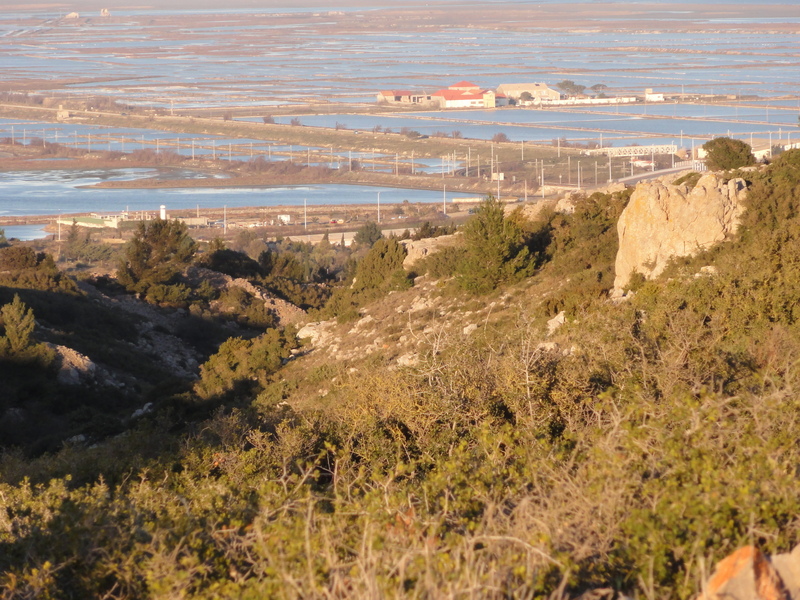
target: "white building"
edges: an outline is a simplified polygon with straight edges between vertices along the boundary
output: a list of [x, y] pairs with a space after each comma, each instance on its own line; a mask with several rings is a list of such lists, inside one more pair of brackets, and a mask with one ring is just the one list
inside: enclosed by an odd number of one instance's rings
[[519, 101], [521, 95], [527, 92], [532, 98], [528, 101], [544, 100], [549, 101], [561, 99], [561, 94], [557, 91], [550, 88], [544, 83], [522, 83], [520, 84], [502, 84], [497, 89], [497, 93]]

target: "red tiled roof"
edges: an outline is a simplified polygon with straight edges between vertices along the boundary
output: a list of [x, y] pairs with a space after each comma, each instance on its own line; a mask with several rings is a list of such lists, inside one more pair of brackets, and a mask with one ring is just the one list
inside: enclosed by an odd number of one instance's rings
[[473, 83], [466, 81], [461, 81], [457, 83], [450, 86], [449, 85], [449, 89], [460, 88], [479, 88], [479, 86], [478, 86]]
[[434, 93], [433, 96], [442, 97], [446, 100], [483, 100], [483, 92], [475, 93], [468, 92], [461, 90], [443, 89]]

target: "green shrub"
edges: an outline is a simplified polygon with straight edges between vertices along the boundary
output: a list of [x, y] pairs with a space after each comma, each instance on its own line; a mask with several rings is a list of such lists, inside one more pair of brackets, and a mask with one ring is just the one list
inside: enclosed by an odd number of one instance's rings
[[709, 168], [713, 170], [731, 170], [755, 164], [755, 159], [752, 154], [750, 146], [745, 142], [727, 137], [719, 137], [704, 143], [703, 148], [707, 154], [706, 161]]
[[457, 280], [463, 288], [474, 293], [485, 293], [495, 289], [501, 283], [515, 280], [531, 274], [535, 265], [529, 249], [526, 244], [526, 237], [517, 220], [505, 217], [502, 203], [490, 196], [478, 206], [474, 215], [464, 227], [464, 244], [466, 248], [464, 259], [458, 270]]
[[265, 385], [272, 374], [276, 372], [290, 355], [290, 351], [297, 346], [292, 335], [273, 329], [250, 341], [240, 338], [232, 338], [221, 345], [217, 353], [201, 366], [201, 378], [194, 388], [201, 398], [207, 399], [229, 393], [242, 393], [250, 389], [256, 384]]
[[392, 290], [406, 289], [412, 286], [411, 275], [404, 270], [403, 264], [406, 254], [404, 246], [394, 239], [381, 238], [374, 243], [363, 259], [358, 261], [352, 284], [338, 288], [332, 294], [325, 307], [327, 314], [334, 316], [349, 315], [348, 319], [352, 317], [359, 306]]
[[173, 279], [191, 260], [195, 251], [195, 243], [188, 234], [186, 225], [178, 221], [156, 220], [147, 223], [142, 222], [138, 225], [133, 238], [126, 246], [125, 253], [117, 272], [117, 280], [130, 291], [145, 292], [151, 285], [174, 283]]
[[692, 171], [680, 177], [673, 182], [673, 185], [679, 186], [680, 185], [685, 185], [692, 189], [695, 187], [702, 175], [700, 173]]

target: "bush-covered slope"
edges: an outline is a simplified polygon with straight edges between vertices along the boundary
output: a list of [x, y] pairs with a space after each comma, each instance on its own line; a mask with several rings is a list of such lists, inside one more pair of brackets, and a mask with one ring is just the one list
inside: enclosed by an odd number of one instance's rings
[[[204, 379], [181, 397], [188, 403], [207, 393], [225, 400], [213, 417], [175, 427], [175, 416], [166, 409], [129, 433], [94, 448], [72, 448], [30, 461], [8, 453], [3, 459], [0, 489], [0, 581], [8, 597], [236, 597], [249, 598], [451, 597], [526, 598], [605, 587], [650, 597], [694, 597], [706, 567], [741, 543], [756, 543], [771, 552], [790, 549], [798, 540], [800, 407], [795, 389], [800, 348], [797, 319], [800, 152], [787, 152], [764, 173], [747, 173], [751, 188], [743, 229], [734, 241], [674, 265], [664, 278], [642, 284], [632, 298], [616, 305], [607, 298], [616, 243], [612, 228], [625, 197], [597, 195], [579, 203], [574, 215], [550, 215], [528, 229], [526, 264], [484, 297], [441, 284], [439, 292], [462, 303], [461, 319], [480, 317], [480, 327], [467, 336], [454, 316], [392, 311], [418, 292], [376, 285], [385, 294], [365, 306], [370, 313], [397, 314], [417, 336], [418, 363], [400, 368], [380, 344], [367, 357], [320, 361], [312, 347], [290, 362], [278, 333], [250, 345], [232, 341], [204, 367]], [[568, 321], [548, 338], [545, 321], [562, 309]], [[233, 365], [238, 385], [226, 389], [224, 365]], [[350, 325], [340, 325], [343, 344]]]

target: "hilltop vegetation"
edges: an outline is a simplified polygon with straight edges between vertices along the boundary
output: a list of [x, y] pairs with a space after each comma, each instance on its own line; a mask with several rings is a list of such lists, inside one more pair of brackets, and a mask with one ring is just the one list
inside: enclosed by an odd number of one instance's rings
[[[404, 251], [395, 239], [371, 239], [358, 249], [294, 247], [288, 242], [254, 257], [215, 245], [182, 269], [222, 270], [290, 297], [311, 285], [327, 290], [310, 305], [318, 318], [340, 318], [328, 331], [340, 353], [372, 326], [377, 343], [339, 355], [295, 338], [293, 329], [269, 324], [243, 327], [205, 352], [198, 379], [169, 388], [152, 384], [154, 412], [124, 426], [124, 435], [98, 436], [96, 447], [72, 443], [45, 454], [8, 448], [0, 464], [0, 585], [5, 597], [241, 597], [245, 598], [454, 597], [524, 598], [578, 594], [599, 586], [650, 598], [695, 596], [710, 564], [742, 543], [755, 543], [769, 552], [789, 550], [798, 540], [798, 480], [800, 408], [795, 390], [800, 353], [797, 302], [800, 291], [800, 151], [788, 151], [763, 171], [737, 172], [749, 185], [748, 209], [736, 239], [675, 263], [656, 281], [635, 281], [636, 292], [622, 303], [609, 300], [617, 242], [615, 224], [630, 193], [598, 194], [577, 200], [574, 214], [543, 213], [532, 223], [519, 212], [504, 215], [490, 198], [464, 230], [460, 244], [417, 263], [413, 276], [400, 268]], [[2, 278], [4, 336], [27, 324], [17, 294], [41, 321], [30, 338], [35, 344], [64, 326], [50, 306], [84, 306], [83, 292], [44, 257], [13, 257], [24, 267]], [[212, 297], [232, 293], [188, 280], [173, 270], [158, 285], [188, 287], [183, 306], [203, 324], [229, 334]], [[120, 318], [116, 337], [137, 339], [137, 323]], [[251, 297], [226, 317], [240, 324], [253, 302]], [[548, 337], [547, 321], [563, 310], [566, 323]], [[414, 350], [415, 361], [397, 361], [401, 343]], [[111, 404], [126, 392], [94, 388]]]

